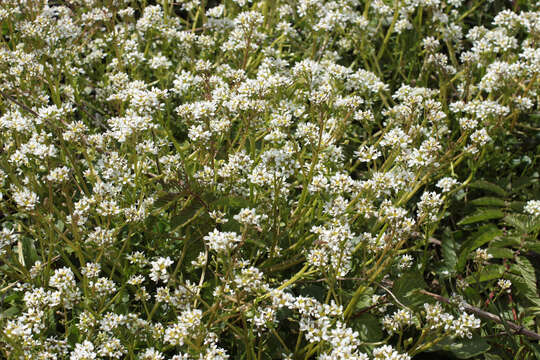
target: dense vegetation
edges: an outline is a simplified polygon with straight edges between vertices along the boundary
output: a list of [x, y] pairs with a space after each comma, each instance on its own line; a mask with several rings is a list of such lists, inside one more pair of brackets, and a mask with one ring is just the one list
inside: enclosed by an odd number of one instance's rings
[[540, 6], [534, 0], [234, 0], [218, 1], [55, 0], [1, 0], [0, 15], [0, 357], [7, 359], [322, 359], [540, 359], [540, 299], [537, 288], [540, 271], [540, 111]]

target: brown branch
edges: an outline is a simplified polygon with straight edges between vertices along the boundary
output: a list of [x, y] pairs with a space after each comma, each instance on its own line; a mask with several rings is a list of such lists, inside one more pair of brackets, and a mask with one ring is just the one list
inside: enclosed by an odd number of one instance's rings
[[5, 99], [14, 103], [34, 116], [36, 117], [40, 116], [37, 113], [26, 105], [9, 95], [4, 93], [5, 92], [0, 91], [0, 95]]
[[[468, 312], [476, 315], [482, 318], [490, 320], [496, 322], [496, 323], [505, 325], [515, 331], [515, 334], [519, 334], [524, 335], [532, 339], [540, 340], [540, 335], [534, 332], [524, 328], [523, 326], [502, 319], [498, 316], [475, 307], [466, 303], [463, 303], [464, 309]], [[419, 290], [420, 293], [427, 295], [445, 303], [450, 304], [450, 300], [444, 297], [437, 294], [432, 293], [425, 290]]]

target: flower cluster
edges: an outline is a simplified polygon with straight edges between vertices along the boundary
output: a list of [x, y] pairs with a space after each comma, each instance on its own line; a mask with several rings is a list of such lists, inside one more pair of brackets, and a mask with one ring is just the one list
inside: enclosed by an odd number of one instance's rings
[[[503, 130], [515, 127], [527, 113], [537, 112], [540, 89], [540, 8], [532, 3], [511, 10], [493, 1], [466, 3], [460, 0], [401, 0], [199, 1], [4, 0], [0, 2], [0, 276], [0, 357], [12, 359], [226, 359], [243, 355], [247, 360], [290, 354], [295, 358], [408, 360], [444, 338], [470, 338], [481, 324], [473, 315], [444, 312], [441, 305], [410, 301], [409, 279], [421, 280], [449, 270], [426, 271], [427, 262], [443, 257], [445, 265], [458, 263], [461, 272], [485, 267], [492, 257], [487, 249], [463, 246], [458, 262], [455, 243], [433, 237], [453, 200], [461, 196]], [[458, 279], [432, 280], [429, 286], [440, 290], [473, 281], [460, 274]], [[540, 217], [540, 201], [530, 199], [522, 210], [529, 219]], [[364, 323], [378, 325], [374, 342]], [[498, 281], [501, 292], [510, 290], [510, 281]], [[391, 335], [383, 340], [380, 329]]]

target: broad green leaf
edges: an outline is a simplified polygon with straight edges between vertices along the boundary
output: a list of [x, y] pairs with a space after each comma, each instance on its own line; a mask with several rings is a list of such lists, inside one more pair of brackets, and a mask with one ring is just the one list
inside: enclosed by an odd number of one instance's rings
[[18, 307], [14, 305], [5, 310], [2, 310], [0, 313], [0, 319], [13, 317], [13, 316], [17, 314], [22, 310], [18, 308]]
[[522, 242], [522, 241], [520, 236], [510, 235], [501, 235], [493, 240], [490, 245], [494, 247], [500, 247], [498, 248], [507, 247], [513, 247], [517, 248], [521, 246]]
[[502, 235], [502, 231], [493, 225], [487, 225], [480, 228], [476, 233], [472, 234], [466, 242], [461, 247], [457, 265], [457, 270], [462, 271], [464, 267], [468, 257], [471, 252], [485, 244], [493, 240], [498, 236]]
[[509, 207], [514, 210], [518, 211], [522, 211], [523, 207], [525, 206], [526, 202], [522, 201], [512, 201], [509, 203]]
[[380, 322], [378, 318], [373, 315], [369, 313], [365, 313], [360, 316], [356, 318], [353, 326], [356, 331], [358, 331], [360, 338], [364, 341], [372, 342], [381, 340], [383, 337], [382, 327]]
[[506, 269], [503, 265], [493, 264], [489, 264], [483, 268], [480, 272], [475, 273], [469, 276], [465, 279], [470, 285], [477, 282], [482, 282], [501, 278]]
[[363, 295], [361, 295], [355, 307], [357, 311], [362, 311], [367, 308], [373, 305], [372, 298], [372, 296], [374, 292], [372, 288], [368, 288]]
[[450, 351], [459, 359], [469, 359], [477, 356], [486, 352], [491, 348], [487, 341], [479, 336], [473, 336], [473, 339], [462, 340], [457, 344], [453, 345]]
[[441, 252], [443, 259], [444, 267], [447, 271], [451, 272], [455, 271], [457, 263], [458, 258], [457, 257], [457, 245], [455, 241], [452, 236], [445, 236], [442, 240], [441, 248]]
[[436, 345], [430, 349], [435, 351], [439, 350], [443, 350], [451, 352], [456, 358], [461, 359], [467, 359], [475, 357], [486, 352], [490, 349], [490, 346], [485, 339], [476, 334], [475, 333], [471, 339], [462, 339], [450, 338], [448, 337], [444, 339]]
[[421, 294], [416, 290], [422, 289], [426, 289], [427, 285], [424, 280], [422, 274], [419, 272], [409, 272], [404, 274], [394, 283], [393, 290], [395, 296], [404, 304], [410, 306], [416, 306], [421, 304], [425, 302], [431, 302], [434, 300], [428, 296]]
[[504, 197], [507, 197], [508, 195], [507, 191], [506, 191], [501, 187], [497, 185], [487, 181], [483, 180], [479, 180], [470, 183], [469, 186], [473, 188], [484, 190], [497, 194]]
[[500, 247], [493, 247], [493, 246], [488, 249], [488, 253], [494, 258], [499, 259], [504, 258], [508, 259], [514, 257], [514, 253], [511, 249]]
[[22, 239], [23, 251], [24, 256], [27, 264], [34, 264], [39, 258], [33, 240], [29, 238], [24, 238]]
[[458, 225], [465, 225], [489, 220], [503, 218], [504, 216], [504, 212], [498, 209], [487, 209], [483, 210], [480, 210], [471, 215], [467, 216], [458, 222]]
[[502, 199], [494, 197], [481, 197], [470, 201], [470, 205], [471, 204], [475, 206], [497, 206], [502, 207], [506, 206], [506, 202]]

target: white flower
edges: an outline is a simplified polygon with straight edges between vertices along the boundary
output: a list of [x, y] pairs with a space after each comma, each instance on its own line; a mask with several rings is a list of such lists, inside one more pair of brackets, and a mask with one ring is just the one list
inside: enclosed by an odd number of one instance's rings
[[453, 321], [450, 328], [456, 336], [462, 338], [466, 337], [468, 338], [472, 338], [472, 334], [471, 330], [479, 328], [481, 324], [480, 320], [473, 315], [472, 314], [462, 313], [459, 318]]
[[102, 266], [98, 263], [88, 263], [82, 268], [81, 273], [82, 275], [88, 278], [93, 278], [98, 276], [100, 272]]
[[165, 331], [164, 342], [173, 345], [182, 346], [186, 338], [193, 334], [193, 330], [200, 325], [202, 317], [202, 311], [197, 309], [192, 310], [188, 309], [183, 312], [180, 316], [178, 316], [177, 322], [169, 326]]
[[146, 349], [146, 351], [142, 354], [140, 359], [143, 360], [162, 360], [164, 359], [164, 355], [160, 352], [151, 347], [151, 348]]
[[169, 274], [167, 272], [167, 267], [173, 264], [173, 261], [168, 257], [165, 258], [161, 257], [156, 260], [151, 262], [151, 266], [150, 277], [153, 281], [157, 282], [161, 280], [167, 282], [169, 278]]
[[511, 289], [512, 284], [510, 280], [503, 279], [499, 279], [501, 280], [498, 280], [497, 284], [503, 291], [505, 290], [508, 292], [510, 292], [510, 287]]
[[445, 178], [440, 179], [436, 185], [439, 188], [441, 188], [443, 193], [445, 192], [449, 192], [451, 189], [453, 187], [458, 184], [457, 180], [454, 179], [449, 177], [445, 177]]
[[33, 210], [39, 200], [39, 198], [36, 193], [26, 188], [21, 188], [23, 189], [18, 189], [13, 191], [13, 198], [17, 205], [22, 208], [26, 210]]
[[69, 177], [69, 168], [65, 166], [61, 167], [59, 167], [52, 170], [51, 171], [49, 175], [47, 175], [47, 180], [48, 180], [55, 183], [61, 183], [67, 181]]
[[239, 213], [233, 217], [235, 220], [244, 225], [253, 225], [260, 228], [261, 220], [264, 220], [268, 218], [268, 216], [264, 214], [262, 215], [257, 215], [255, 211], [255, 209], [244, 208], [242, 209], [241, 209]]
[[399, 259], [398, 266], [399, 269], [404, 270], [410, 268], [413, 264], [413, 260], [414, 260], [412, 256], [408, 254], [405, 254]]
[[483, 264], [487, 263], [488, 260], [492, 258], [492, 255], [488, 253], [487, 249], [478, 248], [475, 252], [474, 259], [475, 262], [479, 264]]
[[210, 249], [217, 252], [222, 252], [231, 250], [235, 247], [237, 243], [241, 241], [241, 237], [234, 232], [221, 232], [216, 229], [204, 237], [204, 239], [207, 243]]
[[524, 208], [524, 211], [529, 214], [535, 217], [539, 217], [540, 215], [540, 200], [531, 200], [529, 201], [528, 201]]
[[94, 351], [94, 346], [90, 341], [86, 340], [81, 344], [81, 343], [75, 345], [75, 349], [71, 352], [70, 360], [90, 360], [95, 359], [97, 355]]

